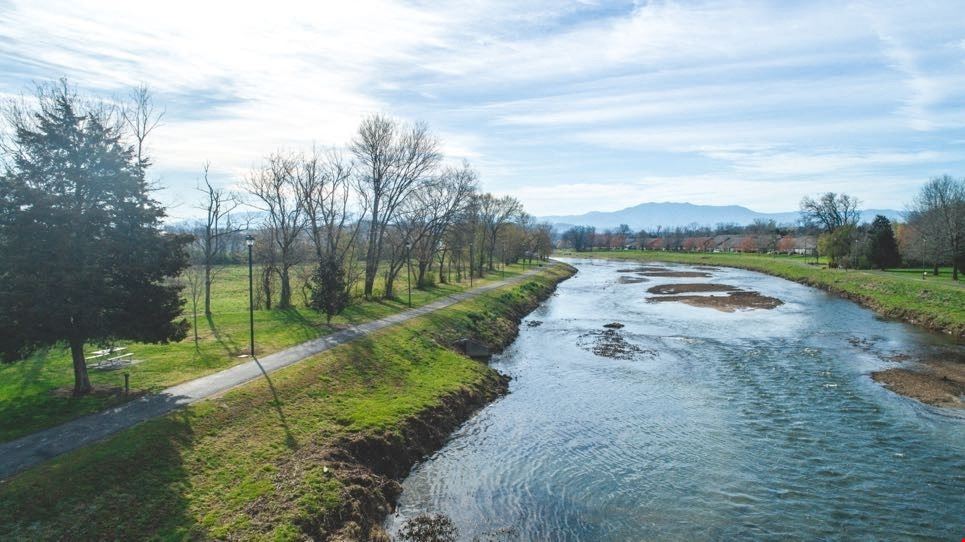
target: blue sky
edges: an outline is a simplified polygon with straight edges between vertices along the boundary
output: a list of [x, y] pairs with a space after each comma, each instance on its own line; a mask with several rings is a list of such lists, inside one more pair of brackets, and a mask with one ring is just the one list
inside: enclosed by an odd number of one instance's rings
[[831, 190], [853, 193], [869, 208], [902, 208], [927, 178], [944, 173], [965, 176], [965, 13], [961, 2], [529, 2], [400, 2], [392, 0], [354, 0], [350, 2], [270, 2], [248, 7], [242, 3], [191, 1], [146, 2], [0, 0], [0, 95], [16, 96], [36, 83], [66, 76], [82, 91], [109, 97], [123, 95], [130, 86], [146, 82], [167, 111], [164, 124], [148, 144], [156, 165], [153, 174], [165, 188], [159, 194], [175, 219], [193, 216], [194, 187], [203, 161], [209, 160], [217, 182], [234, 187], [261, 158], [272, 150], [344, 145], [365, 113], [386, 112], [407, 120], [425, 120], [443, 140], [449, 160], [467, 159], [479, 169], [485, 190], [518, 196], [532, 213], [542, 215], [618, 209], [646, 201], [685, 201], [708, 204], [741, 204], [760, 211], [794, 211], [801, 196]]

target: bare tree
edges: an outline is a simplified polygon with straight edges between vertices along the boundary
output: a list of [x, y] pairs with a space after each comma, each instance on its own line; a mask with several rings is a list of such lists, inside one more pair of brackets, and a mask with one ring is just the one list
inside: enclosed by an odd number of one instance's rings
[[487, 193], [478, 198], [479, 215], [484, 234], [485, 249], [488, 256], [488, 266], [490, 270], [494, 270], [494, 255], [496, 250], [498, 237], [500, 232], [504, 226], [512, 222], [517, 215], [522, 212], [522, 206], [517, 199], [507, 196], [499, 198]]
[[206, 162], [202, 167], [201, 183], [196, 188], [205, 196], [198, 208], [205, 212], [205, 217], [199, 227], [195, 240], [201, 255], [201, 264], [203, 269], [204, 315], [211, 316], [211, 291], [216, 272], [216, 260], [223, 254], [227, 238], [245, 229], [233, 222], [232, 214], [242, 203], [239, 196], [211, 184], [209, 177], [210, 162]]
[[[410, 236], [417, 265], [417, 283], [421, 288], [427, 285], [427, 271], [437, 253], [446, 251], [443, 242], [445, 234], [470, 203], [475, 193], [478, 181], [478, 175], [465, 161], [460, 168], [446, 168], [441, 175], [427, 183], [419, 190], [413, 193], [407, 214], [411, 217], [412, 229]], [[440, 282], [442, 275], [440, 262]]]
[[257, 273], [256, 293], [255, 307], [271, 310], [274, 305], [275, 279], [279, 274], [279, 265], [278, 248], [274, 240], [275, 236], [270, 225], [265, 225], [260, 235], [256, 236], [255, 243], [253, 249], [255, 261], [259, 262], [259, 267]]
[[311, 154], [302, 159], [297, 183], [300, 202], [306, 216], [306, 227], [315, 251], [316, 263], [309, 273], [310, 277], [306, 285], [306, 305], [326, 313], [328, 322], [349, 304], [358, 275], [355, 271], [356, 260], [353, 256], [362, 224], [360, 220], [352, 221], [353, 214], [350, 208], [355, 201], [352, 179], [353, 164], [333, 148], [322, 157], [314, 146]]
[[298, 199], [304, 211], [307, 231], [313, 245], [318, 262], [332, 260], [342, 263], [353, 248], [361, 228], [361, 221], [352, 221], [353, 214], [350, 208], [353, 202], [353, 187], [351, 180], [355, 166], [340, 153], [333, 148], [322, 157], [314, 147], [311, 154], [301, 160], [299, 174], [296, 180]]
[[[953, 280], [958, 280], [959, 268], [965, 249], [965, 179], [956, 179], [946, 175], [932, 179], [922, 187], [914, 202], [914, 210], [917, 217], [916, 224], [924, 237], [941, 247], [939, 254], [944, 255], [950, 262], [952, 266]], [[934, 264], [934, 270], [937, 275], [939, 255]]]
[[425, 125], [420, 123], [410, 127], [400, 126], [397, 121], [382, 115], [372, 115], [362, 121], [351, 149], [359, 164], [357, 182], [368, 209], [369, 223], [367, 251], [365, 261], [365, 278], [364, 295], [371, 298], [383, 250], [383, 242], [386, 230], [395, 218], [402, 203], [422, 180], [431, 173], [441, 159], [436, 138], [432, 136]]
[[837, 194], [833, 192], [827, 192], [816, 200], [810, 197], [804, 197], [800, 204], [800, 210], [804, 224], [819, 224], [828, 234], [843, 226], [856, 226], [860, 218], [860, 214], [857, 208], [860, 203], [858, 199], [846, 194]]
[[911, 256], [921, 261], [923, 269], [929, 261], [932, 266], [934, 275], [938, 276], [940, 263], [944, 257], [945, 247], [942, 237], [942, 231], [937, 214], [929, 211], [921, 212], [913, 208], [905, 214], [906, 226], [907, 230], [902, 240], [903, 250]]
[[184, 271], [183, 276], [192, 310], [192, 316], [193, 320], [192, 325], [194, 339], [195, 349], [199, 350], [198, 318], [200, 301], [204, 290], [204, 267], [194, 264]]
[[409, 261], [413, 239], [418, 230], [411, 218], [404, 216], [400, 216], [386, 230], [384, 240], [384, 268], [383, 277], [384, 281], [385, 297], [390, 298], [394, 297], [394, 285], [396, 279], [404, 267], [408, 273], [406, 265]]
[[268, 157], [265, 165], [253, 171], [249, 176], [247, 182], [247, 190], [256, 198], [252, 205], [264, 213], [265, 231], [270, 236], [269, 240], [277, 250], [278, 258], [277, 271], [281, 284], [278, 307], [284, 309], [290, 308], [292, 292], [290, 276], [291, 269], [298, 261], [298, 253], [297, 240], [305, 225], [303, 209], [297, 196], [298, 186], [296, 178], [298, 174], [298, 162], [293, 156], [276, 152]]
[[547, 259], [551, 253], [553, 248], [553, 229], [552, 224], [544, 222], [536, 224], [534, 234], [534, 245], [533, 249], [536, 256], [541, 260]]
[[148, 86], [143, 84], [132, 89], [129, 95], [128, 104], [121, 109], [121, 119], [136, 141], [136, 155], [138, 162], [143, 164], [146, 139], [155, 128], [159, 126], [165, 113], [164, 109], [160, 109], [155, 106], [152, 95]]

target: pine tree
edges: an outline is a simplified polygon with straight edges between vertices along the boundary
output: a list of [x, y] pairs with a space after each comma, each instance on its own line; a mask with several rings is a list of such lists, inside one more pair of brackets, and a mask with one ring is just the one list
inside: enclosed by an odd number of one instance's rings
[[0, 351], [6, 361], [16, 360], [35, 348], [63, 343], [69, 345], [73, 361], [75, 396], [91, 391], [84, 354], [85, 343], [102, 344], [117, 340], [164, 342], [185, 338], [188, 322], [179, 318], [184, 302], [172, 280], [187, 266], [186, 237], [162, 234], [163, 207], [151, 198], [145, 175], [148, 159], [138, 160], [133, 147], [124, 142], [108, 108], [86, 105], [64, 84], [39, 89], [36, 109], [11, 109], [8, 114], [13, 134], [9, 144], [4, 147], [6, 168], [0, 177], [0, 251], [5, 262], [0, 271], [0, 316], [3, 320]]
[[896, 239], [890, 222], [885, 216], [877, 215], [871, 225], [869, 232], [869, 258], [874, 266], [884, 269], [896, 266], [900, 264], [900, 256]]
[[311, 307], [326, 314], [328, 324], [333, 316], [339, 314], [347, 307], [351, 300], [347, 275], [344, 268], [336, 258], [328, 258], [322, 260], [317, 267], [310, 282], [311, 294]]

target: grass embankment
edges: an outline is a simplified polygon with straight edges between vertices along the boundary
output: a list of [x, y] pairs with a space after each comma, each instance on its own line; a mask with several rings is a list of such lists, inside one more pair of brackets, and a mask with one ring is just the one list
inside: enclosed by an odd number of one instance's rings
[[930, 277], [922, 281], [920, 271], [911, 274], [905, 270], [894, 272], [831, 269], [809, 264], [801, 257], [742, 254], [693, 253], [652, 251], [605, 251], [603, 252], [565, 253], [560, 255], [652, 262], [657, 261], [726, 266], [758, 271], [823, 289], [859, 303], [885, 316], [902, 320], [961, 338], [965, 335], [965, 286], [942, 277]]
[[[113, 370], [90, 370], [90, 378], [98, 392], [82, 398], [71, 398], [73, 376], [69, 351], [61, 347], [39, 352], [27, 359], [11, 364], [0, 364], [0, 442], [8, 441], [41, 429], [118, 404], [128, 399], [122, 395], [123, 373], [129, 373], [132, 393], [149, 393], [218, 371], [245, 361], [238, 356], [247, 352], [249, 339], [247, 266], [231, 266], [220, 269], [213, 287], [212, 316], [206, 319], [201, 306], [198, 320], [199, 344], [195, 347], [192, 333], [182, 342], [163, 345], [123, 343], [140, 363]], [[303, 307], [300, 284], [294, 284], [296, 308], [284, 310], [255, 310], [256, 346], [258, 355], [265, 355], [332, 332], [342, 326], [369, 321], [408, 309], [405, 275], [396, 284], [397, 299], [367, 301], [360, 298], [327, 326], [324, 315]], [[412, 290], [412, 305], [418, 306], [470, 288], [468, 279], [460, 283], [438, 284], [428, 288]], [[525, 272], [531, 266], [511, 265], [503, 272], [492, 272], [487, 278], [474, 280], [473, 287]], [[186, 307], [186, 317], [191, 320], [192, 308], [190, 302]]]
[[0, 484], [0, 539], [200, 539], [213, 538], [289, 540], [307, 537], [326, 540], [334, 535], [365, 539], [380, 522], [400, 488], [393, 478], [402, 476], [424, 454], [438, 448], [448, 434], [475, 409], [505, 390], [506, 380], [484, 364], [456, 354], [447, 346], [467, 335], [499, 348], [515, 337], [520, 319], [574, 270], [559, 264], [517, 285], [508, 286], [336, 348], [212, 399], [122, 432], [108, 440], [58, 458]]

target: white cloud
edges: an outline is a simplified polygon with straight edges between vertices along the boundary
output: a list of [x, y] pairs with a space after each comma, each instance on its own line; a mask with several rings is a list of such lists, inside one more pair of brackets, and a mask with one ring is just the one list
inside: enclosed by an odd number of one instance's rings
[[[965, 165], [947, 146], [961, 140], [965, 117], [965, 75], [960, 52], [965, 43], [957, 2], [924, 2], [911, 5], [764, 2], [650, 2], [632, 7], [613, 4], [468, 0], [434, 4], [388, 0], [358, 0], [348, 3], [279, 0], [258, 6], [228, 2], [113, 2], [105, 0], [21, 0], [0, 6], [0, 93], [18, 93], [34, 79], [47, 80], [66, 75], [83, 89], [118, 94], [133, 84], [147, 82], [168, 105], [167, 122], [150, 143], [169, 201], [180, 200], [205, 159], [230, 182], [274, 149], [345, 144], [363, 114], [380, 111], [427, 120], [445, 142], [444, 150], [453, 159], [467, 158], [482, 171], [485, 186], [519, 195], [533, 212], [545, 215], [575, 206], [609, 208], [615, 197], [628, 205], [648, 198], [709, 203], [763, 203], [791, 209], [806, 187], [824, 182], [862, 185], [871, 177], [893, 179], [892, 207], [908, 197], [913, 179], [928, 173], [931, 164]], [[697, 172], [693, 175], [667, 175], [668, 171]]]

